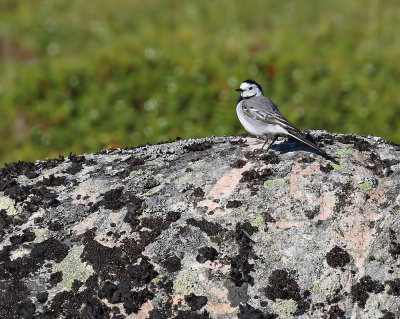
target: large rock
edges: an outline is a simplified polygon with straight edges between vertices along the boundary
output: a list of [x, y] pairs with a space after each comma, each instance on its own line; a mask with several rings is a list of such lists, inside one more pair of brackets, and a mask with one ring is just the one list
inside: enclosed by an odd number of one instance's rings
[[93, 154], [28, 163], [22, 162], [8, 165], [0, 171], [0, 318], [292, 318], [395, 318], [400, 309], [400, 148], [379, 138], [333, 134], [318, 131], [309, 133], [339, 162], [324, 159], [302, 143], [280, 140], [268, 154], [259, 154], [254, 150], [262, 144], [254, 138], [230, 137], [215, 137], [127, 149], [108, 150]]

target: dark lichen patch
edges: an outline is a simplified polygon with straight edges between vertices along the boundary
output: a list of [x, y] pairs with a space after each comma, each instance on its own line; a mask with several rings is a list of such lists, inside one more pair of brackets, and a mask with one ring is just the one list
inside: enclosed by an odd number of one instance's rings
[[380, 283], [379, 282], [374, 280], [369, 276], [365, 276], [360, 279], [358, 283], [354, 284], [351, 288], [351, 295], [354, 301], [358, 303], [361, 308], [364, 308], [367, 300], [369, 297], [369, 293], [379, 293], [383, 291], [384, 290], [384, 286]]
[[65, 244], [53, 238], [50, 238], [40, 243], [36, 243], [33, 247], [30, 254], [31, 258], [38, 258], [48, 260], [53, 260], [59, 263], [65, 258], [68, 253], [69, 247]]
[[48, 239], [43, 242], [34, 244], [32, 246], [31, 252], [29, 256], [24, 256], [20, 258], [13, 260], [10, 259], [9, 251], [7, 250], [0, 255], [1, 259], [4, 263], [5, 276], [11, 276], [15, 279], [23, 278], [35, 272], [44, 264], [45, 260], [52, 260], [59, 262], [64, 259], [68, 252], [68, 246], [54, 239]]
[[351, 204], [351, 197], [348, 195], [352, 193], [354, 188], [351, 182], [350, 181], [344, 184], [339, 184], [337, 188], [339, 189], [335, 193], [336, 199], [337, 199], [334, 207], [334, 211], [337, 212], [341, 212], [345, 210], [345, 207]]
[[149, 312], [149, 319], [161, 319], [170, 318], [172, 313], [171, 308], [166, 306], [161, 309], [154, 309]]
[[327, 262], [329, 266], [335, 268], [339, 267], [343, 267], [350, 262], [350, 255], [345, 251], [341, 248], [337, 246], [333, 248], [327, 253], [326, 258]]
[[336, 141], [345, 144], [353, 144], [353, 148], [359, 151], [366, 151], [375, 148], [374, 145], [372, 145], [367, 141], [359, 137], [352, 135], [338, 135], [340, 136], [336, 136]]
[[41, 185], [48, 186], [52, 186], [52, 187], [56, 186], [65, 185], [66, 179], [66, 177], [64, 176], [57, 176], [57, 177], [53, 174], [52, 174], [47, 177], [44, 177], [42, 181], [36, 184], [37, 186]]
[[143, 211], [145, 205], [144, 204], [144, 200], [143, 200], [136, 196], [132, 194], [128, 196], [127, 210], [127, 214], [125, 215], [124, 222], [132, 223], [135, 220], [137, 220], [137, 217], [141, 215]]
[[62, 225], [59, 221], [55, 221], [53, 222], [49, 222], [48, 225], [48, 229], [55, 232], [60, 230], [62, 229]]
[[177, 314], [173, 319], [208, 319], [210, 318], [209, 313], [205, 310], [201, 313], [199, 313], [191, 311], [178, 311]]
[[36, 297], [36, 300], [40, 303], [45, 303], [48, 299], [48, 292], [44, 291], [43, 292], [39, 292]]
[[117, 274], [120, 279], [127, 279], [131, 276], [129, 272], [126, 268], [126, 265], [129, 265], [140, 257], [141, 250], [134, 258], [129, 259], [122, 247], [114, 247], [112, 248], [104, 246], [94, 240], [95, 233], [92, 231], [87, 231], [82, 238], [85, 245], [83, 252], [81, 256], [83, 262], [87, 262], [92, 265], [93, 268], [100, 277], [107, 279], [116, 279], [112, 277]]
[[139, 209], [137, 205], [141, 205], [143, 201], [138, 199], [135, 195], [127, 194], [123, 187], [117, 187], [119, 188], [112, 189], [103, 194], [103, 199], [96, 203], [90, 208], [90, 212], [97, 211], [100, 206], [104, 207], [104, 208], [112, 210], [116, 210], [120, 209], [126, 205], [128, 205], [128, 214], [129, 212], [129, 206], [130, 208], [133, 204], [133, 208], [136, 212]]
[[269, 212], [263, 212], [262, 215], [264, 222], [269, 223], [275, 223], [276, 221], [270, 214]]
[[198, 187], [194, 189], [191, 195], [195, 197], [202, 198], [204, 198], [205, 192], [199, 187]]
[[172, 211], [167, 213], [166, 220], [170, 222], [175, 222], [181, 218], [181, 213], [179, 212]]
[[328, 313], [329, 317], [327, 318], [332, 319], [340, 319], [345, 318], [345, 312], [340, 308], [336, 305], [334, 305], [329, 309]]
[[10, 242], [14, 245], [17, 245], [22, 244], [26, 242], [30, 242], [34, 240], [35, 238], [35, 234], [32, 232], [26, 229], [25, 228], [22, 235], [11, 236], [10, 238]]
[[310, 304], [305, 300], [307, 297], [303, 295], [301, 297], [300, 288], [293, 276], [289, 274], [286, 270], [281, 269], [277, 269], [272, 272], [268, 279], [269, 284], [264, 290], [265, 296], [269, 299], [275, 301], [278, 299], [282, 299], [287, 300], [291, 299], [297, 302], [297, 310], [295, 314], [300, 315], [306, 312], [310, 308]]
[[177, 272], [177, 271], [181, 270], [182, 266], [181, 265], [181, 259], [178, 257], [174, 255], [172, 256], [167, 257], [165, 258], [167, 259], [163, 260], [162, 265], [165, 269], [166, 268], [169, 273]]
[[247, 145], [247, 141], [245, 139], [241, 138], [237, 139], [229, 140], [229, 143], [233, 145], [238, 145], [245, 146]]
[[4, 177], [0, 176], [0, 191], [3, 191], [15, 185], [16, 185], [16, 181], [14, 179], [7, 176]]
[[29, 178], [34, 178], [38, 176], [38, 174], [36, 171], [37, 167], [34, 163], [30, 162], [18, 161], [20, 162], [14, 163], [5, 164], [5, 167], [0, 169], [0, 179], [3, 178], [15, 178], [21, 175], [24, 175]]
[[245, 182], [247, 183], [247, 187], [252, 191], [252, 195], [256, 195], [257, 189], [254, 187], [257, 185], [263, 184], [267, 178], [273, 174], [273, 172], [271, 169], [267, 168], [268, 169], [258, 170], [252, 169], [244, 172], [242, 173], [242, 177], [239, 182]]
[[273, 271], [269, 277], [268, 282], [269, 280], [269, 284], [264, 290], [266, 297], [271, 300], [276, 301], [277, 299], [281, 299], [288, 300], [288, 299], [299, 300], [301, 297], [300, 293], [300, 289], [295, 279], [291, 277], [286, 270], [279, 269]]
[[129, 314], [133, 313], [137, 313], [142, 305], [148, 300], [154, 299], [154, 294], [146, 288], [138, 291], [131, 291], [130, 284], [126, 281], [122, 281], [116, 285], [110, 282], [105, 282], [105, 283], [98, 293], [98, 297], [102, 299], [105, 298], [112, 304], [123, 303], [124, 309]]
[[228, 201], [226, 205], [226, 208], [237, 208], [241, 206], [242, 206], [242, 202], [237, 200], [231, 200], [233, 201]]
[[249, 237], [244, 230], [246, 228], [244, 224], [238, 223], [236, 226], [234, 235], [236, 243], [239, 245], [239, 250], [238, 254], [230, 259], [231, 268], [230, 273], [230, 278], [235, 285], [239, 287], [244, 283], [254, 284], [254, 278], [250, 274], [254, 269], [254, 264], [249, 264], [249, 259], [257, 259], [257, 257], [253, 250], [253, 241]]
[[195, 294], [191, 293], [190, 295], [186, 295], [184, 298], [188, 306], [190, 307], [192, 311], [196, 311], [199, 310], [207, 304], [208, 300], [208, 298], [204, 296], [196, 296]]
[[207, 141], [204, 141], [200, 142], [193, 142], [190, 144], [184, 146], [183, 148], [188, 151], [190, 152], [199, 151], [203, 151], [212, 148], [212, 143]]
[[246, 305], [240, 305], [239, 308], [238, 318], [241, 319], [273, 319], [278, 318], [278, 314], [273, 314], [263, 311], [256, 309], [248, 304], [244, 304]]
[[320, 171], [324, 173], [328, 173], [333, 170], [335, 169], [333, 168], [329, 163], [325, 165], [321, 164], [320, 165]]
[[199, 263], [203, 263], [208, 260], [212, 261], [216, 260], [217, 256], [218, 256], [218, 252], [215, 248], [211, 247], [202, 247], [198, 250], [198, 254], [196, 258], [196, 259]]
[[59, 318], [65, 316], [69, 318], [109, 318], [110, 309], [97, 298], [95, 294], [99, 289], [97, 282], [98, 278], [95, 276], [91, 276], [86, 282], [86, 288], [82, 292], [70, 291], [64, 291], [59, 293], [54, 296], [49, 307], [45, 307], [41, 318]]
[[[22, 318], [20, 313], [17, 314], [18, 305], [24, 302], [25, 298], [29, 293], [28, 287], [24, 283], [20, 281], [16, 281], [12, 280], [13, 281], [2, 281], [1, 285], [0, 302], [0, 318]], [[4, 279], [4, 277], [1, 278]]]
[[82, 163], [75, 163], [73, 162], [68, 168], [63, 171], [65, 173], [72, 175], [74, 175], [81, 171], [83, 168], [83, 167]]
[[151, 264], [147, 258], [142, 258], [141, 262], [137, 265], [128, 265], [127, 269], [130, 275], [131, 283], [137, 287], [141, 287], [148, 283], [154, 278], [158, 276], [158, 272], [154, 270], [154, 266]]
[[389, 229], [389, 239], [390, 241], [388, 251], [392, 256], [393, 258], [397, 258], [398, 255], [400, 255], [400, 244], [397, 239], [395, 230]]
[[62, 272], [55, 272], [50, 275], [49, 284], [49, 288], [55, 286], [62, 281], [63, 277], [63, 276]]
[[251, 169], [253, 170], [249, 170], [242, 173], [242, 177], [240, 180], [240, 182], [246, 182], [256, 184], [260, 184], [269, 176], [273, 173], [271, 169], [267, 169], [261, 170], [262, 171]]
[[400, 279], [398, 278], [396, 278], [396, 279], [384, 282], [389, 286], [388, 293], [389, 294], [395, 296], [400, 296]]
[[15, 181], [13, 181], [13, 183], [7, 186], [10, 186], [4, 190], [4, 194], [15, 200], [17, 202], [23, 202], [29, 195], [29, 188], [24, 186], [21, 186], [15, 183]]
[[53, 168], [57, 166], [65, 161], [65, 157], [61, 155], [60, 154], [58, 158], [48, 159], [50, 160], [40, 161], [37, 165], [37, 167], [41, 169], [48, 169]]
[[34, 318], [34, 314], [36, 310], [36, 307], [31, 300], [26, 300], [26, 301], [19, 303], [16, 309], [16, 313], [20, 316], [25, 319], [32, 319]]
[[[37, 211], [39, 207], [47, 208], [50, 207], [55, 207], [61, 203], [55, 198], [58, 196], [51, 192], [43, 185], [43, 181], [39, 182], [32, 186], [28, 186], [18, 185], [15, 180], [7, 180], [7, 184], [3, 184], [4, 188], [4, 194], [15, 200], [17, 202], [22, 202], [25, 210], [30, 213]], [[28, 196], [30, 198], [27, 200]]]
[[247, 162], [241, 159], [239, 159], [230, 164], [230, 167], [239, 169], [240, 168], [241, 168], [245, 166]]
[[[127, 165], [126, 167], [119, 175], [120, 178], [125, 178], [129, 176], [131, 172], [138, 169], [138, 166], [141, 166], [145, 164], [145, 158], [143, 157], [134, 157], [132, 156], [122, 162], [122, 163]], [[120, 165], [119, 162], [118, 165]]]
[[390, 176], [393, 172], [393, 171], [391, 167], [400, 163], [400, 160], [394, 159], [390, 159], [392, 160], [386, 159], [382, 160], [379, 156], [374, 153], [371, 153], [369, 161], [369, 163], [366, 167], [371, 170], [374, 174], [380, 177], [386, 177]]
[[261, 161], [262, 160], [267, 164], [277, 164], [281, 161], [279, 157], [273, 152], [269, 152], [260, 156]]
[[113, 189], [107, 192], [103, 195], [103, 206], [107, 209], [113, 210], [117, 210], [121, 208], [125, 205], [125, 203], [122, 197], [124, 191], [123, 187], [118, 187], [120, 188]]
[[193, 218], [190, 218], [186, 221], [188, 225], [191, 225], [199, 228], [209, 236], [212, 237], [212, 236], [216, 236], [227, 231], [223, 227], [218, 224], [207, 221], [204, 217], [202, 220], [197, 220]]

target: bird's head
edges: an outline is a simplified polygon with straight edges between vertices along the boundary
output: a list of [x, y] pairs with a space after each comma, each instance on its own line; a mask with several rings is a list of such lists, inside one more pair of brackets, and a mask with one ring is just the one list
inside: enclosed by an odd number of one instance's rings
[[256, 82], [252, 80], [247, 80], [243, 82], [242, 82], [239, 89], [237, 89], [235, 90], [241, 92], [241, 96], [244, 98], [250, 98], [250, 97], [263, 95], [263, 92], [261, 86]]

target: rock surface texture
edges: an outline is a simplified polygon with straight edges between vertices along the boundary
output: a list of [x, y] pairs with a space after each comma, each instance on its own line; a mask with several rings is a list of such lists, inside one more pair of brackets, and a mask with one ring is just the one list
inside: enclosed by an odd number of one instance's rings
[[314, 131], [307, 133], [338, 160], [334, 163], [322, 157], [303, 144], [293, 141], [280, 140], [268, 154], [256, 153], [262, 141], [248, 137], [214, 137], [126, 149], [118, 149], [31, 163], [21, 162], [8, 165], [0, 171], [0, 318], [248, 318], [398, 318], [400, 309], [400, 147], [376, 138]]

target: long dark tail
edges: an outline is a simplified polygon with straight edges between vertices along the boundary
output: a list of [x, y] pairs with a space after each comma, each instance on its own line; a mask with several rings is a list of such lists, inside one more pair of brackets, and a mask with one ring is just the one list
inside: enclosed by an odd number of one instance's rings
[[302, 135], [300, 131], [299, 132], [299, 133], [296, 132], [297, 134], [291, 132], [287, 132], [288, 135], [302, 142], [318, 151], [322, 154], [328, 157], [331, 157], [326, 152], [315, 144], [308, 140], [303, 136]]

